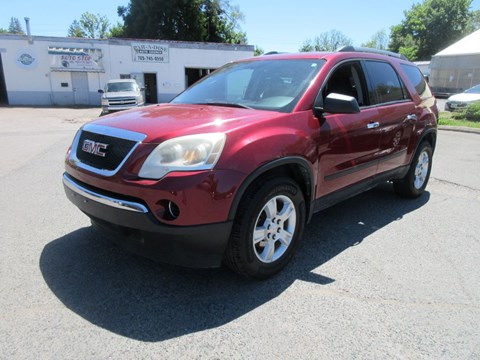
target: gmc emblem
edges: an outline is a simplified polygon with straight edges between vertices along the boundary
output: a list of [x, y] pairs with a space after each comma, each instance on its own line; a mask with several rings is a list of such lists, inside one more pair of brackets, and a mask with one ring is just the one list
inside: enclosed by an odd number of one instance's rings
[[105, 157], [106, 153], [101, 151], [104, 150], [110, 145], [102, 143], [101, 143], [86, 139], [86, 140], [83, 141], [82, 147], [82, 151], [93, 154], [98, 156]]

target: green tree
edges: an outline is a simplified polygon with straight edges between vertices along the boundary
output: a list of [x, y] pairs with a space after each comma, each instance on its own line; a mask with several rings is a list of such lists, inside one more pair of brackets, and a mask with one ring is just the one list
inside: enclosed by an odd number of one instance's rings
[[89, 12], [86, 12], [81, 15], [80, 20], [74, 20], [70, 26], [68, 30], [68, 36], [71, 37], [100, 38], [106, 38], [109, 25], [109, 22], [106, 16], [96, 15]]
[[373, 48], [377, 49], [384, 50], [388, 48], [389, 38], [385, 30], [381, 29], [374, 34], [369, 41], [366, 42], [361, 45], [363, 47]]
[[6, 29], [0, 28], [0, 34], [8, 33], [8, 30]]
[[[405, 18], [400, 24], [392, 27], [391, 31], [389, 48], [393, 51], [402, 53], [412, 60], [429, 60], [431, 56], [460, 39], [468, 33], [468, 26], [472, 21], [471, 14], [469, 10], [472, 0], [424, 0], [422, 3], [414, 4], [410, 10], [404, 12]], [[409, 52], [409, 56], [402, 52]]]
[[419, 50], [417, 42], [414, 40], [412, 35], [408, 34], [404, 39], [403, 43], [400, 47], [398, 51], [401, 54], [411, 61], [415, 61], [418, 57], [418, 52]]
[[14, 17], [11, 17], [9, 26], [8, 31], [8, 33], [14, 34], [25, 35], [25, 33], [18, 18]]
[[118, 7], [118, 14], [124, 19], [124, 36], [128, 37], [188, 41], [198, 41], [232, 43], [247, 43], [246, 34], [239, 28], [239, 22], [244, 19], [238, 7], [231, 6], [228, 0], [131, 0], [127, 7], [122, 6]]
[[469, 33], [471, 33], [475, 31], [480, 29], [480, 9], [476, 10], [471, 12], [468, 20], [467, 31]]
[[321, 33], [321, 34], [313, 39], [307, 39], [299, 50], [300, 52], [323, 51], [334, 51], [343, 46], [351, 45], [353, 41], [341, 32], [334, 29], [329, 31]]
[[257, 46], [255, 46], [254, 52], [254, 56], [260, 56], [264, 54], [264, 50], [261, 48]]
[[85, 32], [82, 28], [78, 20], [74, 20], [70, 26], [68, 30], [68, 36], [71, 37], [86, 37], [86, 33]]
[[110, 28], [107, 35], [108, 38], [120, 38], [124, 37], [124, 26], [122, 23], [118, 22], [117, 23], [111, 27]]

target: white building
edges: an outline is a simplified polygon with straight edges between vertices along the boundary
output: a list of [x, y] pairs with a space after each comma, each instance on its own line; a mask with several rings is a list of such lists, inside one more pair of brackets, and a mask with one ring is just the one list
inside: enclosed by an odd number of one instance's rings
[[226, 63], [253, 56], [254, 47], [250, 45], [240, 45], [152, 40], [112, 39], [99, 40], [95, 39], [47, 37], [4, 34], [0, 36], [0, 104], [19, 105], [100, 105], [100, 96], [98, 92], [108, 80], [122, 78], [135, 78], [141, 87], [145, 87], [145, 98], [148, 103], [166, 102], [203, 76]]

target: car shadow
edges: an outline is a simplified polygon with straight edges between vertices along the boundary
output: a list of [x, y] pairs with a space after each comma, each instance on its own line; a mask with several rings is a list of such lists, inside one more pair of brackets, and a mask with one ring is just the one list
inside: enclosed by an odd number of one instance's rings
[[180, 268], [156, 263], [134, 255], [109, 243], [90, 227], [82, 228], [50, 242], [43, 249], [39, 263], [44, 279], [52, 291], [65, 306], [88, 321], [107, 330], [123, 336], [143, 341], [156, 342], [220, 326], [240, 317], [275, 298], [284, 291], [296, 280], [314, 282], [320, 286], [336, 280], [318, 274], [322, 265], [351, 246], [358, 246], [369, 235], [423, 206], [429, 199], [428, 191], [419, 199], [409, 200], [398, 199], [393, 193], [391, 184], [385, 184], [315, 215], [305, 231], [296, 255], [287, 268], [274, 277], [265, 281], [252, 281], [241, 278], [225, 268], [204, 270]]

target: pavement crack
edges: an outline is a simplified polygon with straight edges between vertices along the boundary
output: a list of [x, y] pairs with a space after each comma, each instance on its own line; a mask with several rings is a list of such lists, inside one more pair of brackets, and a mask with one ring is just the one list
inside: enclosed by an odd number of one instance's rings
[[439, 182], [443, 184], [452, 185], [454, 186], [463, 188], [472, 191], [480, 193], [480, 189], [478, 189], [465, 185], [460, 184], [446, 180], [433, 177], [430, 178], [432, 179]]

